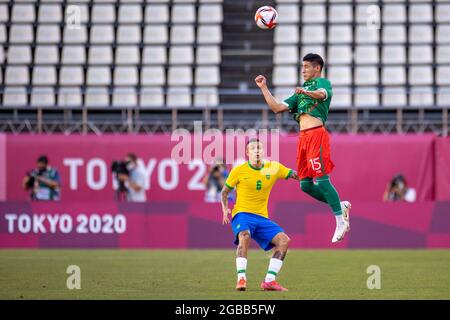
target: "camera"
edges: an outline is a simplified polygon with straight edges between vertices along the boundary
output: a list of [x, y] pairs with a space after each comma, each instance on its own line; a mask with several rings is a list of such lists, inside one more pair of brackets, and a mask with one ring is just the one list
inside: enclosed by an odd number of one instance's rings
[[35, 183], [35, 179], [37, 176], [41, 176], [45, 170], [30, 170], [32, 171], [28, 171], [26, 174], [29, 178], [26, 184], [26, 188], [28, 189], [32, 189], [33, 188]]
[[118, 175], [120, 174], [124, 174], [129, 175], [129, 171], [127, 167], [128, 163], [129, 162], [121, 161], [113, 161], [112, 164], [111, 168], [112, 172]]

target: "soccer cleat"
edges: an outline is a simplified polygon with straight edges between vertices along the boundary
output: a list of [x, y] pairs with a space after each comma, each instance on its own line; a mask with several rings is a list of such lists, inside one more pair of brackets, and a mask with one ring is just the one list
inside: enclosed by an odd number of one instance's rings
[[288, 289], [283, 287], [275, 281], [270, 281], [272, 282], [262, 282], [260, 286], [264, 291], [288, 291]]
[[241, 291], [245, 291], [246, 289], [246, 285], [247, 283], [245, 278], [240, 278], [238, 281], [237, 285], [236, 286], [236, 290]]
[[346, 233], [350, 231], [349, 214], [349, 212], [351, 208], [351, 203], [347, 201], [342, 201], [341, 204], [343, 218], [344, 222], [336, 226], [335, 232], [332, 239], [332, 243], [335, 243], [341, 241], [344, 237]]

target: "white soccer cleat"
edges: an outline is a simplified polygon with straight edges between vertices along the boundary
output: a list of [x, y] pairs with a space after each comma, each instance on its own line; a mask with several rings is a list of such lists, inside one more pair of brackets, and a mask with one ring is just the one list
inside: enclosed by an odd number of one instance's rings
[[332, 239], [332, 243], [335, 243], [341, 241], [344, 237], [346, 233], [350, 231], [349, 214], [349, 212], [351, 208], [351, 203], [347, 201], [342, 201], [341, 204], [343, 218], [343, 222], [338, 224], [337, 225]]

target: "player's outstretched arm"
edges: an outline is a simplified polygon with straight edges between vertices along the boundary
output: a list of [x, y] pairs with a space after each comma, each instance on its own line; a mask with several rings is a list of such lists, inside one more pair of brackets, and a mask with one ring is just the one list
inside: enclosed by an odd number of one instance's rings
[[231, 212], [231, 211], [228, 207], [228, 195], [231, 190], [225, 185], [224, 185], [221, 192], [221, 199], [222, 209], [223, 215], [222, 224], [226, 224], [230, 223], [229, 216], [229, 215]]
[[291, 170], [288, 178], [296, 180], [300, 180], [298, 175], [296, 171], [292, 170]]
[[266, 102], [270, 108], [274, 113], [279, 113], [283, 112], [288, 111], [288, 106], [282, 103], [278, 102], [274, 96], [271, 93], [267, 86], [265, 77], [261, 75], [258, 75], [255, 79], [256, 85], [260, 88], [262, 92]]
[[295, 89], [295, 93], [298, 94], [304, 94], [316, 100], [323, 100], [327, 98], [327, 94], [325, 90], [324, 89], [320, 89], [312, 91], [305, 90], [304, 88], [298, 87]]

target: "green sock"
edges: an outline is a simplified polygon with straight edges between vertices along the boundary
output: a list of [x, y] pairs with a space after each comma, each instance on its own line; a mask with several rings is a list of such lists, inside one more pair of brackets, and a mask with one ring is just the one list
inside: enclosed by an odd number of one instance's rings
[[305, 178], [300, 181], [300, 186], [303, 192], [307, 193], [308, 194], [314, 198], [322, 202], [327, 203], [327, 201], [324, 196], [321, 189], [320, 189], [318, 185], [314, 184], [313, 179], [311, 178]]
[[317, 178], [318, 187], [319, 187], [326, 201], [333, 211], [334, 215], [338, 216], [342, 214], [340, 200], [339, 196], [336, 190], [332, 184], [329, 178], [330, 177], [326, 175], [321, 177]]

